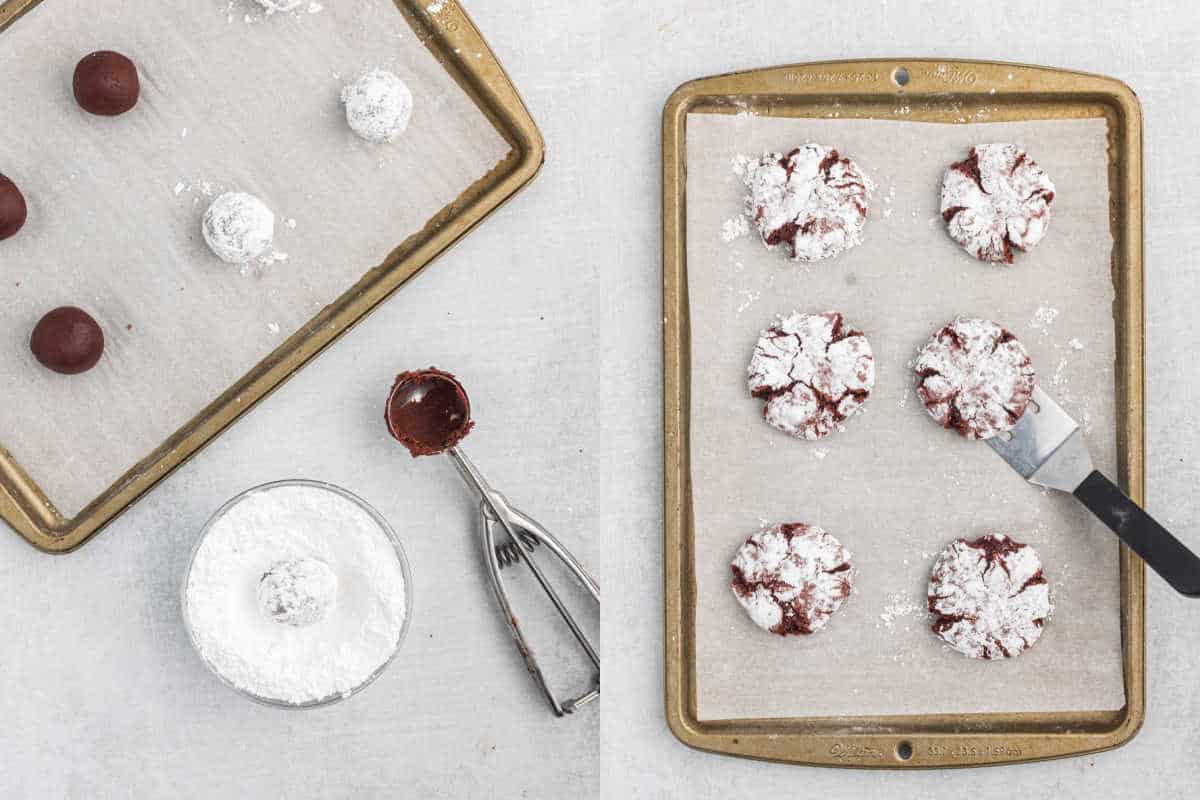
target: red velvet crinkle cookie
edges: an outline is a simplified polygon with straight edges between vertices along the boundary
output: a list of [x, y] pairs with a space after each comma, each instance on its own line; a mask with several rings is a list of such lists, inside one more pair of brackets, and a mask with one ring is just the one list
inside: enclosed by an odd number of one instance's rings
[[1035, 385], [1035, 370], [1025, 349], [1015, 336], [995, 322], [980, 319], [960, 318], [940, 329], [922, 349], [914, 366], [918, 379], [917, 393], [930, 415], [943, 427], [954, 430], [970, 439], [987, 439], [1011, 429], [1025, 412]]
[[772, 526], [753, 535], [739, 547], [731, 565], [733, 594], [757, 626], [777, 635], [810, 634], [824, 627], [851, 592], [851, 554], [837, 539], [818, 526], [801, 523], [786, 523]]
[[786, 246], [793, 259], [811, 262], [834, 256], [862, 242], [862, 232], [868, 211], [869, 181], [857, 165], [832, 147], [810, 143], [794, 149], [787, 154], [769, 153], [749, 163], [744, 173], [746, 213], [768, 247]]
[[1050, 206], [1055, 196], [1055, 187], [1046, 174], [1026, 152], [1011, 144], [980, 144], [971, 148], [966, 159], [950, 166], [944, 175], [941, 200], [941, 212], [949, 233], [965, 250], [980, 260], [995, 263], [1012, 263], [1014, 250], [1028, 251], [1041, 240], [1046, 232], [1051, 216]]
[[943, 550], [934, 564], [928, 590], [928, 608], [934, 616], [933, 631], [953, 649], [969, 657], [983, 659], [1013, 658], [1032, 646], [1041, 636], [1046, 621], [1053, 608], [1040, 558], [1033, 548], [999, 534], [989, 534], [971, 542], [960, 538]]
[[874, 359], [870, 345], [863, 333], [845, 326], [841, 313], [832, 311], [821, 314], [796, 313], [780, 318], [761, 333], [748, 367], [748, 387], [751, 395], [765, 400], [764, 418], [770, 425], [797, 438], [815, 440], [841, 428], [847, 419], [860, 411], [873, 387], [875, 378]]

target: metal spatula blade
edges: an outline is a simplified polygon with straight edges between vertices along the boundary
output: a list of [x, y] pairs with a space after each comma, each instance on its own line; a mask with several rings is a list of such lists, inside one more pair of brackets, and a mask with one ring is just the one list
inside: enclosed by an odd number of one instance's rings
[[1030, 406], [1009, 434], [991, 438], [986, 441], [1010, 466], [1031, 483], [1073, 494], [1177, 591], [1190, 597], [1200, 597], [1200, 559], [1130, 499], [1111, 481], [1094, 468], [1080, 427], [1051, 397], [1039, 388], [1035, 388]]

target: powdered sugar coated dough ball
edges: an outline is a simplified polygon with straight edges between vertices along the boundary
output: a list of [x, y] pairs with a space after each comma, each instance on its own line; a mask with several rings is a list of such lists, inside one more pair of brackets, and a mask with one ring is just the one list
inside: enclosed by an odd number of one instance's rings
[[304, 0], [256, 0], [257, 3], [269, 12], [286, 12], [294, 10], [301, 5]]
[[216, 198], [204, 214], [202, 222], [202, 231], [206, 242], [214, 254], [224, 261], [235, 264], [243, 264], [264, 255], [273, 243], [275, 216], [262, 201], [250, 194], [239, 192], [227, 192]]
[[301, 558], [276, 564], [262, 576], [257, 589], [257, 596], [260, 608], [267, 617], [277, 622], [297, 627], [312, 625], [325, 618], [336, 601], [338, 582], [337, 576], [324, 561], [314, 558]]
[[356, 81], [343, 89], [341, 99], [344, 104], [348, 125], [362, 138], [373, 143], [391, 142], [406, 130], [413, 110], [413, 96], [407, 85], [393, 73], [380, 69], [375, 69], [365, 74]]

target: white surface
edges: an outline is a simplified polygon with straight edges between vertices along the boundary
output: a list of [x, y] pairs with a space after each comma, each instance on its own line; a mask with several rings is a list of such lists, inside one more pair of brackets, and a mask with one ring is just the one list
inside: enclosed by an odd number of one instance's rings
[[[1152, 579], [1149, 594], [1149, 705], [1147, 726], [1127, 748], [1093, 757], [971, 772], [873, 773], [798, 768], [718, 757], [687, 750], [671, 737], [662, 715], [659, 132], [662, 103], [677, 84], [700, 75], [792, 61], [904, 53], [1041, 62], [1121, 76], [1140, 93], [1146, 114], [1148, 199], [1149, 414], [1150, 508], [1196, 547], [1200, 531], [1191, 511], [1199, 476], [1194, 339], [1189, 335], [1200, 284], [1191, 253], [1200, 248], [1200, 162], [1188, 157], [1198, 124], [1200, 19], [1188, 4], [1103, 2], [1084, 13], [1042, 2], [1003, 3], [982, 11], [968, 5], [864, 2], [855, 13], [777, 14], [761, 29], [753, 23], [795, 4], [704, 0], [591, 4], [558, 0], [471, 0], [468, 7], [517, 82], [549, 142], [549, 164], [536, 182], [309, 368], [80, 552], [58, 559], [36, 553], [15, 536], [0, 536], [0, 681], [0, 786], [7, 797], [168, 797], [721, 798], [880, 794], [896, 798], [1167, 797], [1189, 785], [1200, 748], [1200, 699], [1191, 668], [1200, 640], [1200, 608]], [[249, 705], [206, 674], [179, 625], [176, 591], [191, 537], [218, 503], [253, 483], [294, 473], [341, 482], [380, 508], [403, 535], [416, 580], [414, 628], [396, 664], [360, 697], [323, 711], [287, 713]], [[467, 534], [471, 509], [447, 462], [411, 460], [389, 443], [376, 417], [394, 370], [428, 361], [463, 372], [481, 419], [470, 452], [510, 496], [562, 535], [606, 585], [604, 723], [592, 707], [578, 719], [556, 721], [542, 711], [489, 605]], [[461, 603], [436, 620], [424, 604], [441, 564], [445, 575], [463, 575]], [[603, 758], [593, 759], [599, 727]]]

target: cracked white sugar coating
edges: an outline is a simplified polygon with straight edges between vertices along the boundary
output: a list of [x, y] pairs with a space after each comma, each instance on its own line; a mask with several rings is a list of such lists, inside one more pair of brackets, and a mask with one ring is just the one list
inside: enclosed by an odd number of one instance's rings
[[733, 578], [731, 586], [736, 598], [755, 624], [767, 631], [781, 635], [810, 634], [824, 627], [832, 614], [839, 609], [851, 590], [851, 554], [838, 540], [818, 526], [801, 523], [776, 524], [755, 534], [740, 546], [731, 564]]
[[1012, 263], [1014, 250], [1027, 251], [1041, 241], [1047, 230], [1051, 216], [1050, 206], [1055, 196], [1055, 187], [1046, 174], [1024, 151], [1011, 144], [982, 144], [972, 147], [966, 160], [952, 165], [946, 170], [942, 184], [941, 212], [949, 233], [965, 250], [980, 260], [995, 263]]
[[745, 213], [768, 247], [787, 246], [793, 259], [810, 262], [832, 257], [862, 242], [862, 232], [868, 210], [870, 182], [855, 163], [828, 146], [808, 143], [786, 154], [768, 153], [746, 164], [742, 178], [748, 190], [745, 199]]
[[268, 207], [255, 196], [241, 192], [226, 192], [217, 197], [209, 206], [202, 218], [202, 231], [205, 241], [216, 256], [227, 263], [242, 265], [265, 255], [273, 243], [275, 217]]
[[917, 393], [932, 418], [945, 428], [955, 430], [970, 439], [988, 439], [1014, 427], [1026, 410], [1035, 384], [1035, 370], [1023, 345], [1008, 331], [996, 323], [983, 319], [960, 318], [940, 329], [922, 349], [914, 366], [918, 378]]
[[770, 425], [796, 438], [815, 440], [841, 428], [848, 418], [860, 412], [874, 386], [875, 374], [873, 354], [869, 343], [861, 332], [847, 328], [840, 313], [831, 311], [823, 314], [794, 313], [780, 319], [762, 332], [747, 369], [750, 395], [765, 400], [764, 419]]
[[[186, 616], [197, 648], [213, 669], [238, 688], [262, 698], [297, 705], [348, 694], [368, 680], [395, 652], [407, 613], [404, 576], [393, 542], [371, 515], [343, 495], [320, 487], [298, 485], [271, 487], [248, 494], [215, 520], [197, 549], [185, 589]], [[336, 602], [327, 605], [324, 616], [305, 625], [282, 624], [264, 611], [258, 593], [264, 576], [284, 562], [322, 561], [336, 578]]]
[[347, 121], [352, 130], [366, 141], [379, 144], [393, 141], [406, 130], [413, 110], [413, 96], [407, 85], [396, 75], [386, 70], [374, 69], [343, 89], [341, 99], [344, 104]]
[[1016, 657], [1034, 644], [1041, 636], [1052, 606], [1040, 559], [1033, 548], [997, 533], [970, 542], [960, 539], [950, 544], [938, 557], [932, 570], [928, 593], [930, 612], [935, 615], [933, 631], [956, 651], [973, 658], [992, 659]]

